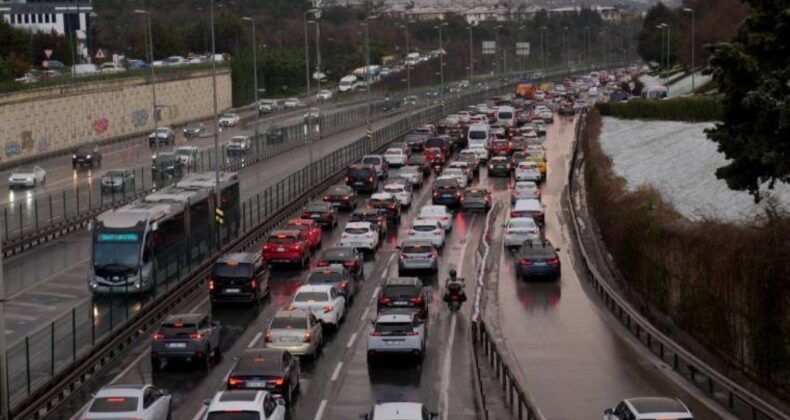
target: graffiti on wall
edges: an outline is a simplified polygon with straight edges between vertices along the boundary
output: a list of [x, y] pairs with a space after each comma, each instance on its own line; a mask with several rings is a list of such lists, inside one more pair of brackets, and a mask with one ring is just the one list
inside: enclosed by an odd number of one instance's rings
[[34, 150], [34, 142], [31, 130], [26, 130], [21, 133], [21, 149], [22, 153], [30, 152]]
[[104, 133], [108, 130], [109, 126], [109, 122], [107, 118], [105, 117], [102, 117], [95, 119], [92, 124], [92, 127], [95, 133], [95, 134], [100, 135]]
[[40, 153], [48, 151], [51, 143], [49, 137], [42, 137], [37, 140], [36, 145], [36, 151]]
[[21, 155], [21, 145], [15, 141], [11, 141], [7, 143], [6, 142], [4, 150], [4, 154], [6, 158], [12, 158]]
[[145, 126], [148, 122], [149, 115], [147, 109], [142, 108], [136, 110], [132, 112], [131, 119], [133, 126], [137, 128]]

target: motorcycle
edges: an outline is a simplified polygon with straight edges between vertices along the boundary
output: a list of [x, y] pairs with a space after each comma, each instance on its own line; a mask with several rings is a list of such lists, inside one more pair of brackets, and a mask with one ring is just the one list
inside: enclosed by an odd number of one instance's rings
[[449, 311], [457, 311], [461, 306], [467, 299], [466, 295], [463, 289], [463, 286], [456, 284], [451, 284], [446, 292], [445, 291], [444, 300], [447, 304]]

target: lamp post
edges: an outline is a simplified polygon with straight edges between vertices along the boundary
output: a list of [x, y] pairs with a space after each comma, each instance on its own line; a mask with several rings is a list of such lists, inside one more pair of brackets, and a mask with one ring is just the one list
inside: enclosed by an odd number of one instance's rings
[[310, 92], [310, 87], [311, 83], [310, 81], [311, 77], [310, 73], [309, 52], [308, 24], [307, 15], [317, 12], [317, 9], [310, 9], [304, 12], [304, 19], [305, 53], [305, 58], [306, 80], [306, 93], [309, 98]]
[[542, 25], [541, 30], [541, 44], [542, 54], [543, 68], [544, 74], [547, 70], [547, 48], [546, 44], [547, 40], [547, 27]]
[[691, 14], [691, 33], [692, 37], [691, 42], [691, 72], [692, 90], [692, 94], [695, 90], [695, 13], [694, 9], [686, 7], [682, 9], [683, 11]]
[[589, 26], [585, 26], [585, 58], [586, 64], [588, 67], [591, 63], [590, 50], [591, 37], [590, 32], [590, 28]]
[[[310, 93], [310, 80], [311, 78], [309, 60], [309, 49], [308, 26], [308, 22], [307, 18], [308, 14], [313, 14], [317, 21], [318, 9], [313, 8], [304, 12], [304, 23], [305, 45], [305, 58], [306, 80], [307, 99], [309, 99]], [[312, 169], [314, 158], [313, 147], [313, 143], [308, 136], [309, 172], [310, 181], [312, 184], [313, 178], [313, 169]], [[310, 125], [313, 119], [308, 111], [308, 116], [306, 126], [309, 134]], [[316, 122], [320, 136], [320, 117], [320, 101], [319, 104], [319, 113], [318, 117], [319, 121]], [[317, 67], [317, 72], [321, 71]]]
[[373, 16], [368, 16], [361, 24], [365, 29], [365, 44], [366, 56], [365, 79], [366, 83], [367, 105], [366, 127], [369, 132], [371, 129], [371, 116], [372, 112], [371, 99], [371, 74], [369, 31], [369, 21], [370, 21], [376, 18]]
[[657, 25], [656, 24], [656, 29], [658, 29], [662, 32], [660, 34], [661, 40], [660, 59], [659, 64], [660, 62], [660, 67], [664, 67], [664, 53], [665, 49], [664, 45], [664, 30], [667, 26], [666, 23], [661, 23]]
[[567, 39], [567, 33], [569, 28], [566, 25], [563, 29], [563, 42], [564, 52], [566, 64], [566, 70], [570, 70], [569, 57], [569, 49]]
[[[146, 48], [149, 53], [149, 63], [152, 92], [152, 118], [154, 131], [158, 126], [159, 119], [158, 116], [157, 107], [155, 72], [153, 63], [154, 59], [153, 45], [151, 25], [151, 18], [150, 14], [147, 10], [137, 9], [133, 11], [136, 14], [145, 16], [147, 28], [146, 31], [147, 37], [147, 43]], [[159, 139], [157, 137], [155, 146], [157, 154], [158, 155], [160, 143]]]
[[438, 28], [439, 42], [439, 52], [440, 80], [440, 104], [443, 108], [444, 104], [444, 73], [443, 69], [444, 65], [444, 55], [442, 33], [442, 27], [449, 25], [446, 21], [434, 27]]
[[406, 96], [409, 97], [410, 95], [411, 82], [410, 81], [410, 72], [411, 64], [408, 55], [410, 54], [409, 37], [409, 33], [408, 24], [410, 23], [407, 19], [406, 24], [400, 26], [400, 28], [404, 30], [405, 37], [406, 57], [405, 64], [406, 62], [406, 67], [407, 75], [406, 79], [407, 83], [407, 91]]
[[[217, 88], [216, 75], [216, 50], [214, 0], [210, 0], [210, 15], [211, 37], [211, 61], [212, 65], [211, 69], [212, 77], [213, 103], [214, 120], [215, 128], [213, 135], [214, 144], [215, 166], [215, 199], [218, 209], [221, 204], [220, 165], [219, 131], [218, 108]], [[218, 227], [218, 248], [222, 247], [222, 237]]]
[[[253, 57], [254, 65], [253, 64], [254, 87], [254, 105], [257, 109], [258, 103], [258, 79], [257, 68], [258, 64], [257, 59], [257, 48], [255, 26], [255, 21], [250, 17], [245, 17], [242, 17], [243, 22], [244, 21], [250, 22], [252, 33]], [[259, 125], [260, 113], [256, 111], [255, 137], [257, 142]]]
[[470, 25], [468, 28], [469, 32], [469, 72], [470, 84], [472, 80], [472, 79], [474, 75], [474, 69], [473, 64], [474, 66], [473, 45], [473, 26]]
[[[521, 55], [517, 57], [519, 61], [518, 63], [518, 67], [521, 72], [525, 69], [524, 61], [525, 63], [525, 56]], [[526, 26], [522, 25], [521, 24], [518, 28], [519, 34], [518, 38], [520, 44], [524, 42], [523, 32], [525, 28], [526, 30]], [[518, 55], [518, 47], [516, 50], [516, 54]]]
[[496, 31], [496, 37], [495, 64], [495, 74], [496, 74], [500, 73], [499, 68], [499, 56], [498, 52], [501, 47], [500, 32], [500, 31], [503, 27], [502, 25], [498, 25], [495, 27]]

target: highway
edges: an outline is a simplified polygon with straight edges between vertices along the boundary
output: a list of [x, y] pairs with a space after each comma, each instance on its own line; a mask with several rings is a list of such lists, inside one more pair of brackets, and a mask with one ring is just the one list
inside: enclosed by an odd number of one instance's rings
[[[546, 236], [561, 250], [562, 276], [558, 281], [527, 283], [515, 279], [510, 255], [502, 247], [502, 229], [509, 207], [509, 178], [488, 178], [484, 168], [476, 184], [488, 187], [503, 207], [492, 227], [493, 272], [485, 281], [493, 286], [495, 306], [486, 308], [486, 316], [493, 319], [521, 373], [521, 379], [547, 419], [593, 418], [625, 397], [653, 395], [678, 396], [694, 410], [696, 420], [730, 417], [658, 363], [654, 357], [636, 345], [602, 307], [594, 294], [586, 290], [562, 206], [573, 133], [573, 120], [560, 118], [550, 127], [546, 141], [549, 175], [541, 190], [547, 210]], [[474, 255], [481, 239], [485, 216], [481, 213], [456, 212], [454, 227], [441, 254], [439, 274], [423, 278], [432, 290], [431, 313], [428, 324], [427, 356], [422, 366], [409, 364], [369, 367], [366, 360], [366, 336], [375, 308], [374, 297], [382, 280], [397, 273], [396, 247], [420, 207], [430, 201], [429, 181], [416, 194], [397, 231], [390, 233], [384, 246], [364, 264], [366, 276], [346, 322], [335, 332], [330, 332], [324, 352], [316, 361], [302, 363], [302, 390], [290, 411], [290, 419], [329, 419], [356, 418], [377, 401], [421, 401], [440, 414], [441, 419], [476, 419], [471, 384], [469, 327], [471, 304], [453, 316], [440, 301], [438, 287], [450, 267], [458, 268], [460, 276], [473, 279], [477, 270]], [[149, 339], [142, 340], [120, 356], [114, 367], [102, 371], [49, 418], [64, 418], [85, 408], [91, 392], [106, 384], [151, 383], [170, 391], [174, 398], [174, 419], [199, 419], [204, 412], [203, 401], [222, 389], [236, 356], [246, 348], [260, 345], [261, 333], [277, 309], [287, 305], [296, 288], [305, 282], [307, 271], [276, 266], [271, 273], [272, 296], [261, 309], [216, 307], [211, 314], [223, 324], [222, 361], [208, 371], [180, 365], [154, 373], [150, 367]], [[206, 293], [173, 312], [212, 312]], [[338, 239], [340, 228], [324, 234], [324, 247]], [[347, 219], [342, 215], [339, 226]]]

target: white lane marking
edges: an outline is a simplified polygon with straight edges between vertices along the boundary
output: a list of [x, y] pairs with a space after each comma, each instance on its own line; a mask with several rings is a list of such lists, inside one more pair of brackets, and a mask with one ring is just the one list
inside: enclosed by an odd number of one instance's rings
[[118, 382], [122, 378], [133, 368], [138, 365], [138, 364], [142, 359], [144, 357], [150, 352], [150, 348], [147, 348], [139, 355], [123, 370], [111, 380], [109, 384], [114, 384]]
[[330, 381], [334, 382], [335, 381], [337, 380], [342, 368], [344, 363], [341, 360], [337, 365], [331, 377]]
[[352, 347], [355, 340], [357, 336], [357, 332], [354, 332], [350, 338], [347, 344], [347, 349], [349, 349]]
[[387, 267], [383, 270], [382, 275], [382, 279], [383, 277], [385, 280], [389, 273], [389, 267]]
[[441, 388], [440, 399], [440, 409], [442, 420], [447, 420], [448, 416], [449, 400], [448, 395], [450, 380], [450, 376], [452, 369], [452, 355], [457, 317], [457, 312], [453, 312], [451, 318], [450, 333], [444, 359], [442, 370]]
[[316, 413], [314, 420], [321, 420], [322, 417], [327, 404], [327, 400], [322, 400]]
[[202, 405], [200, 409], [193, 418], [192, 420], [197, 420], [201, 419], [204, 415], [208, 408], [207, 406], [203, 405]]
[[247, 348], [251, 348], [255, 346], [258, 341], [261, 337], [262, 336], [262, 332], [258, 332], [253, 338], [250, 343], [249, 343]]
[[381, 289], [380, 285], [379, 287], [378, 285], [374, 290], [372, 295], [370, 301], [371, 304], [375, 302], [379, 293]]
[[369, 312], [370, 307], [367, 307], [364, 311], [361, 317], [362, 320], [366, 319]]
[[209, 296], [206, 296], [193, 306], [190, 310], [190, 312], [194, 313], [195, 312], [209, 300]]

